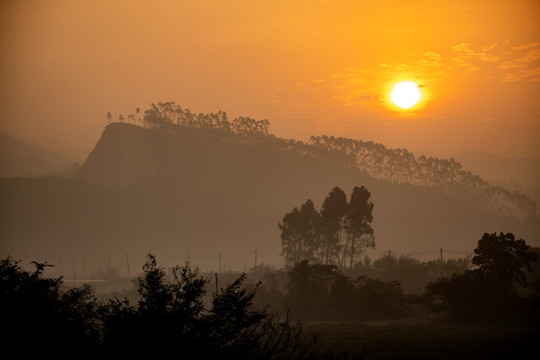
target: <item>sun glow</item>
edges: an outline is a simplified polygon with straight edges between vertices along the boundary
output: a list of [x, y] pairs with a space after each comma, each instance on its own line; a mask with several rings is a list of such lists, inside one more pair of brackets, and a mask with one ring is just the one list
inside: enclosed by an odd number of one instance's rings
[[412, 107], [418, 103], [421, 99], [422, 95], [417, 84], [413, 82], [409, 81], [403, 81], [396, 84], [393, 88], [390, 94], [390, 98], [393, 104], [397, 106], [402, 109], [408, 109]]

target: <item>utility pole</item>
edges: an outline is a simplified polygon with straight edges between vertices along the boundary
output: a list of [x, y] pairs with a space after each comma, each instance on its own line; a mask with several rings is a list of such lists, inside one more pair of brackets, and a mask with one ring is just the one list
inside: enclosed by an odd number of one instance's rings
[[440, 250], [440, 277], [442, 277], [442, 273], [443, 257], [443, 251], [441, 247]]
[[129, 258], [129, 254], [127, 251], [126, 255], [127, 267], [127, 275], [129, 279], [130, 276], [130, 269]]
[[219, 254], [219, 273], [221, 273], [221, 268], [222, 270], [221, 265], [221, 254]]
[[216, 296], [219, 295], [218, 284], [218, 276], [216, 271], [215, 275], [216, 289]]
[[59, 256], [58, 269], [59, 277], [62, 273], [62, 267], [61, 254]]

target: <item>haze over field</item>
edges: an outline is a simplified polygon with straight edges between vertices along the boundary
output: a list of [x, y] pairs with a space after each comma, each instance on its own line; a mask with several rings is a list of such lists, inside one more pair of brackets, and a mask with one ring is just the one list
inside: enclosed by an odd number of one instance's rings
[[331, 136], [313, 137], [307, 142], [278, 138], [269, 132], [269, 122], [244, 117], [229, 121], [223, 112], [195, 115], [173, 103], [158, 103], [145, 110], [141, 126], [125, 123], [109, 123], [86, 161], [67, 178], [4, 179], [0, 183], [2, 202], [0, 222], [4, 238], [0, 250], [26, 258], [33, 257], [58, 260], [60, 256], [81, 264], [81, 253], [100, 258], [112, 252], [116, 264], [125, 264], [124, 255], [131, 252], [132, 263], [141, 263], [148, 251], [165, 257], [169, 263], [180, 263], [189, 258], [204, 269], [221, 268], [221, 253], [230, 268], [238, 270], [255, 262], [253, 253], [258, 251], [259, 263], [282, 267], [280, 232], [277, 225], [286, 213], [308, 198], [319, 208], [330, 190], [337, 185], [348, 192], [360, 185], [367, 187], [375, 204], [374, 219], [376, 252], [368, 251], [364, 253], [376, 257], [389, 250], [428, 259], [438, 255], [440, 247], [445, 249], [445, 256], [462, 257], [472, 252], [479, 234], [489, 228], [498, 231], [512, 230], [537, 245], [540, 232], [536, 201], [526, 195], [492, 186], [454, 161], [415, 155], [404, 149], [390, 149], [381, 144]]

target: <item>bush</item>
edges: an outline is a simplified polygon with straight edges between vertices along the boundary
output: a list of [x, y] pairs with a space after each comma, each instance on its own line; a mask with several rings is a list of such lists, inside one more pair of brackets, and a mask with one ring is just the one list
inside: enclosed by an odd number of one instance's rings
[[249, 291], [244, 288], [245, 274], [240, 276], [231, 284], [213, 295], [211, 307], [207, 309], [202, 301], [207, 280], [200, 276], [199, 271], [188, 266], [175, 268], [173, 281], [167, 280], [164, 270], [157, 266], [155, 258], [150, 255], [143, 268], [145, 274], [139, 279], [138, 288], [140, 299], [136, 307], [127, 300], [114, 299], [105, 303], [97, 301], [91, 288], [86, 286], [66, 290], [62, 288], [62, 279], [45, 279], [42, 275], [45, 264], [36, 264], [35, 272], [27, 272], [21, 269], [18, 263], [9, 258], [0, 262], [0, 309], [2, 317], [2, 339], [21, 355], [43, 355], [51, 352], [56, 357], [64, 357], [62, 351], [73, 356], [72, 349], [79, 349], [77, 357], [116, 356], [129, 357], [176, 355], [185, 358], [256, 359], [314, 359], [318, 357], [314, 340], [303, 335], [301, 326], [292, 322], [288, 314], [281, 316], [269, 313], [266, 309], [253, 310], [252, 306], [255, 290]]
[[397, 307], [404, 298], [403, 292], [399, 283], [395, 281], [386, 282], [361, 276], [355, 281], [344, 275], [333, 265], [324, 265], [316, 264], [310, 265], [306, 260], [295, 266], [289, 274], [289, 288], [288, 301], [293, 312], [302, 318], [325, 320], [349, 320], [386, 319], [397, 315]]

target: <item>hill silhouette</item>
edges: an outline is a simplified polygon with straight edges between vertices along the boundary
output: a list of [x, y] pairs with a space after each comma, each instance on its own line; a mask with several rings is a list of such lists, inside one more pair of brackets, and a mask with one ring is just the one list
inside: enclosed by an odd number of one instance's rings
[[471, 151], [457, 153], [453, 157], [469, 170], [479, 175], [491, 184], [500, 186], [512, 191], [518, 191], [525, 194], [540, 204], [540, 159], [532, 158], [503, 157], [488, 153]]
[[[522, 204], [517, 216], [509, 215], [510, 206], [500, 211], [486, 200], [484, 187], [477, 199], [471, 197], [471, 190], [452, 193], [448, 186], [400, 181], [386, 177], [388, 173], [381, 166], [381, 177], [350, 164], [351, 155], [341, 149], [327, 149], [333, 140], [309, 144], [274, 137], [267, 132], [267, 123], [243, 118], [230, 127], [172, 126], [165, 121], [159, 126], [149, 121], [155, 114], [146, 112], [146, 128], [124, 123], [110, 123], [74, 179], [37, 178], [0, 179], [1, 207], [0, 211], [1, 253], [21, 257], [38, 256], [42, 259], [56, 259], [61, 254], [124, 254], [128, 251], [133, 259], [142, 259], [148, 251], [164, 258], [184, 259], [188, 253], [208, 256], [216, 269], [218, 254], [247, 255], [258, 249], [260, 262], [278, 266], [282, 265], [278, 224], [283, 215], [309, 198], [319, 207], [327, 194], [336, 185], [348, 192], [356, 185], [364, 185], [372, 193], [376, 251], [420, 253], [439, 248], [471, 251], [484, 232], [513, 232], [533, 245], [540, 239], [535, 203], [520, 194], [502, 193], [510, 198], [509, 205]], [[408, 161], [418, 161], [411, 154]], [[395, 151], [381, 147], [383, 152]], [[374, 149], [383, 145], [372, 144]]]
[[0, 178], [15, 177], [43, 176], [61, 172], [75, 163], [75, 160], [69, 158], [63, 155], [38, 146], [29, 144], [22, 140], [7, 134], [0, 133]]

